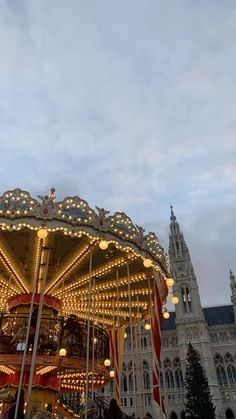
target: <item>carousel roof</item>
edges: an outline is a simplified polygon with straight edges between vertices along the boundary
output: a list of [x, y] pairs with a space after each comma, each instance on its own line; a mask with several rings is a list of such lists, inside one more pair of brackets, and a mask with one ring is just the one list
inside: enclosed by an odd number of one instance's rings
[[[162, 283], [162, 299], [166, 299], [167, 289], [164, 279], [169, 276], [167, 263], [163, 249], [154, 233], [145, 234], [145, 230], [134, 224], [130, 218], [123, 212], [112, 213], [96, 206], [96, 211], [90, 207], [86, 201], [76, 196], [72, 197], [66, 197], [62, 202], [56, 202], [55, 191], [52, 187], [49, 196], [39, 196], [39, 201], [31, 197], [28, 192], [17, 189], [5, 192], [0, 198], [0, 311], [7, 311], [7, 300], [11, 297], [21, 294], [32, 292], [33, 280], [37, 275], [37, 289], [39, 293], [45, 269], [47, 253], [50, 259], [47, 267], [46, 294], [56, 297], [61, 301], [61, 311], [63, 315], [75, 314], [81, 318], [86, 318], [88, 314], [88, 301], [91, 297], [93, 321], [108, 327], [117, 321], [123, 324], [127, 324], [130, 316], [130, 296], [132, 307], [132, 317], [134, 321], [148, 317], [153, 278], [158, 274]], [[46, 230], [48, 234], [44, 239], [40, 238], [37, 233], [41, 229]], [[92, 278], [92, 292], [89, 292], [89, 278]], [[148, 268], [143, 265], [144, 260], [149, 260]], [[106, 245], [100, 246], [102, 240]]]

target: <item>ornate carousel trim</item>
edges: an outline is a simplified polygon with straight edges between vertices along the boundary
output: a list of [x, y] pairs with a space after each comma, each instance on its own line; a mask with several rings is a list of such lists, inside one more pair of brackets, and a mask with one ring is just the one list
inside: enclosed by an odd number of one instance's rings
[[26, 191], [18, 189], [6, 191], [0, 198], [0, 225], [2, 230], [18, 230], [24, 227], [36, 230], [41, 227], [46, 227], [50, 231], [62, 230], [66, 234], [73, 236], [78, 236], [85, 234], [90, 237], [100, 239], [106, 234], [106, 238], [115, 243], [119, 243], [124, 250], [126, 246], [128, 252], [131, 248], [140, 254], [140, 249], [144, 257], [151, 257], [156, 264], [157, 271], [158, 267], [168, 274], [169, 269], [168, 262], [156, 234], [152, 232], [145, 234], [145, 230], [141, 227], [134, 224], [130, 218], [123, 212], [115, 212], [113, 215], [108, 211], [103, 208], [96, 207], [97, 212], [89, 206], [86, 201], [77, 196], [71, 197], [65, 197], [61, 202], [56, 202], [55, 189], [51, 188], [50, 194], [44, 196], [38, 195], [40, 202], [35, 199]]

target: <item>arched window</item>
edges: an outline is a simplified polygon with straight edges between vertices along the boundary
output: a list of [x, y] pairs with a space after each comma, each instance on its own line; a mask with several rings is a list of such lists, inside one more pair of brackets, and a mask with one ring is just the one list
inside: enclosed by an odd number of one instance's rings
[[185, 292], [184, 288], [181, 288], [182, 302], [183, 302], [184, 312], [187, 312], [187, 305]]
[[172, 371], [169, 372], [170, 377], [170, 381], [171, 387], [173, 390], [175, 386], [174, 383], [174, 379]]
[[143, 375], [144, 385], [144, 389], [150, 389], [150, 382], [149, 369], [149, 365], [148, 363], [144, 358], [143, 363]]
[[125, 373], [123, 372], [122, 371], [122, 376], [121, 387], [123, 392], [127, 392], [127, 377]]
[[170, 419], [178, 419], [178, 417], [176, 413], [174, 412], [172, 412], [170, 416]]
[[174, 389], [175, 385], [174, 387], [174, 379], [173, 374], [171, 370], [167, 370], [165, 374], [165, 379], [167, 388], [170, 389]]
[[231, 409], [228, 408], [226, 411], [226, 418], [229, 419], [234, 419], [234, 415]]
[[192, 310], [192, 305], [190, 293], [188, 287], [186, 287], [186, 293], [188, 308], [189, 312], [193, 311]]
[[183, 306], [184, 308], [184, 312], [192, 312], [192, 306], [191, 297], [190, 293], [189, 288], [184, 286], [184, 287], [181, 288], [181, 293]]
[[143, 339], [143, 347], [146, 348], [147, 346], [147, 340], [145, 336]]
[[173, 365], [175, 369], [174, 377], [175, 379], [175, 384], [177, 389], [182, 389], [184, 387], [183, 376], [181, 368], [180, 359], [177, 357], [176, 357], [173, 362]]
[[215, 362], [218, 381], [220, 385], [226, 385], [229, 383], [232, 387], [232, 385], [236, 385], [236, 371], [234, 363], [234, 359], [231, 353], [227, 352], [224, 356], [224, 358], [218, 353], [215, 355], [214, 360]]
[[[133, 383], [133, 373], [130, 373], [129, 376], [128, 381], [129, 379], [129, 391], [133, 391], [134, 390], [133, 386], [134, 388]], [[135, 377], [135, 390], [137, 390], [137, 383], [136, 374]]]
[[169, 373], [167, 370], [165, 373], [165, 382], [167, 389], [170, 389], [171, 388], [170, 385]]
[[163, 374], [164, 373], [160, 372], [160, 385], [161, 389], [164, 389], [164, 385]]
[[133, 374], [131, 374], [133, 373], [129, 374], [129, 391], [133, 391]]
[[150, 377], [148, 372], [146, 371], [145, 370], [143, 374], [144, 382], [144, 389], [146, 390], [150, 389]]
[[223, 366], [222, 365], [218, 365], [216, 370], [217, 372], [217, 376], [219, 385], [227, 385], [227, 379], [225, 370]]
[[236, 383], [236, 371], [234, 366], [230, 364], [227, 366], [227, 370], [228, 380], [231, 385], [235, 385]]
[[180, 389], [180, 387], [179, 374], [177, 370], [175, 372], [175, 380], [176, 388], [179, 389]]
[[177, 389], [179, 389], [183, 388], [184, 384], [183, 382], [183, 378], [182, 371], [179, 369], [178, 368], [175, 372], [175, 381]]

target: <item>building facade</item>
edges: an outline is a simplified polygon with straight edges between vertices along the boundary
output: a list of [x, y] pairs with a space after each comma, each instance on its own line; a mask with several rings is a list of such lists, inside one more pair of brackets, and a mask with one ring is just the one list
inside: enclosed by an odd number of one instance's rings
[[[169, 320], [163, 320], [162, 329], [162, 347], [160, 385], [164, 409], [168, 419], [185, 419], [184, 396], [184, 380], [186, 353], [189, 341], [200, 354], [202, 364], [207, 374], [212, 400], [216, 408], [216, 419], [236, 418], [236, 278], [230, 270], [231, 300], [232, 304], [214, 307], [202, 308], [197, 281], [188, 248], [178, 222], [172, 208], [171, 209], [169, 244], [169, 253], [171, 273], [175, 281], [173, 292], [179, 299], [175, 312], [171, 312]], [[122, 401], [123, 409], [127, 414], [131, 415], [136, 413], [136, 417], [141, 417], [148, 413], [152, 417], [156, 419], [152, 407], [152, 352], [150, 331], [145, 331], [145, 325], [141, 325], [138, 330], [134, 330], [133, 351], [131, 349], [131, 341], [129, 332], [125, 343], [125, 348], [122, 377]], [[112, 382], [109, 387], [104, 391], [108, 398], [112, 393]], [[138, 371], [135, 365], [139, 366]]]

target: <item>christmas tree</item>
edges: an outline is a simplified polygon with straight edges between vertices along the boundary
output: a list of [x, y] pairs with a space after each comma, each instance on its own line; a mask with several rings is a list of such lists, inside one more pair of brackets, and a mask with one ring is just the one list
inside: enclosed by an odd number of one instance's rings
[[190, 342], [189, 344], [187, 354], [187, 359], [185, 380], [186, 396], [186, 400], [185, 404], [186, 410], [186, 417], [190, 419], [215, 419], [215, 408], [212, 402], [212, 397], [210, 393], [208, 382], [205, 371], [202, 366], [200, 361], [200, 357], [198, 353], [193, 347]]

